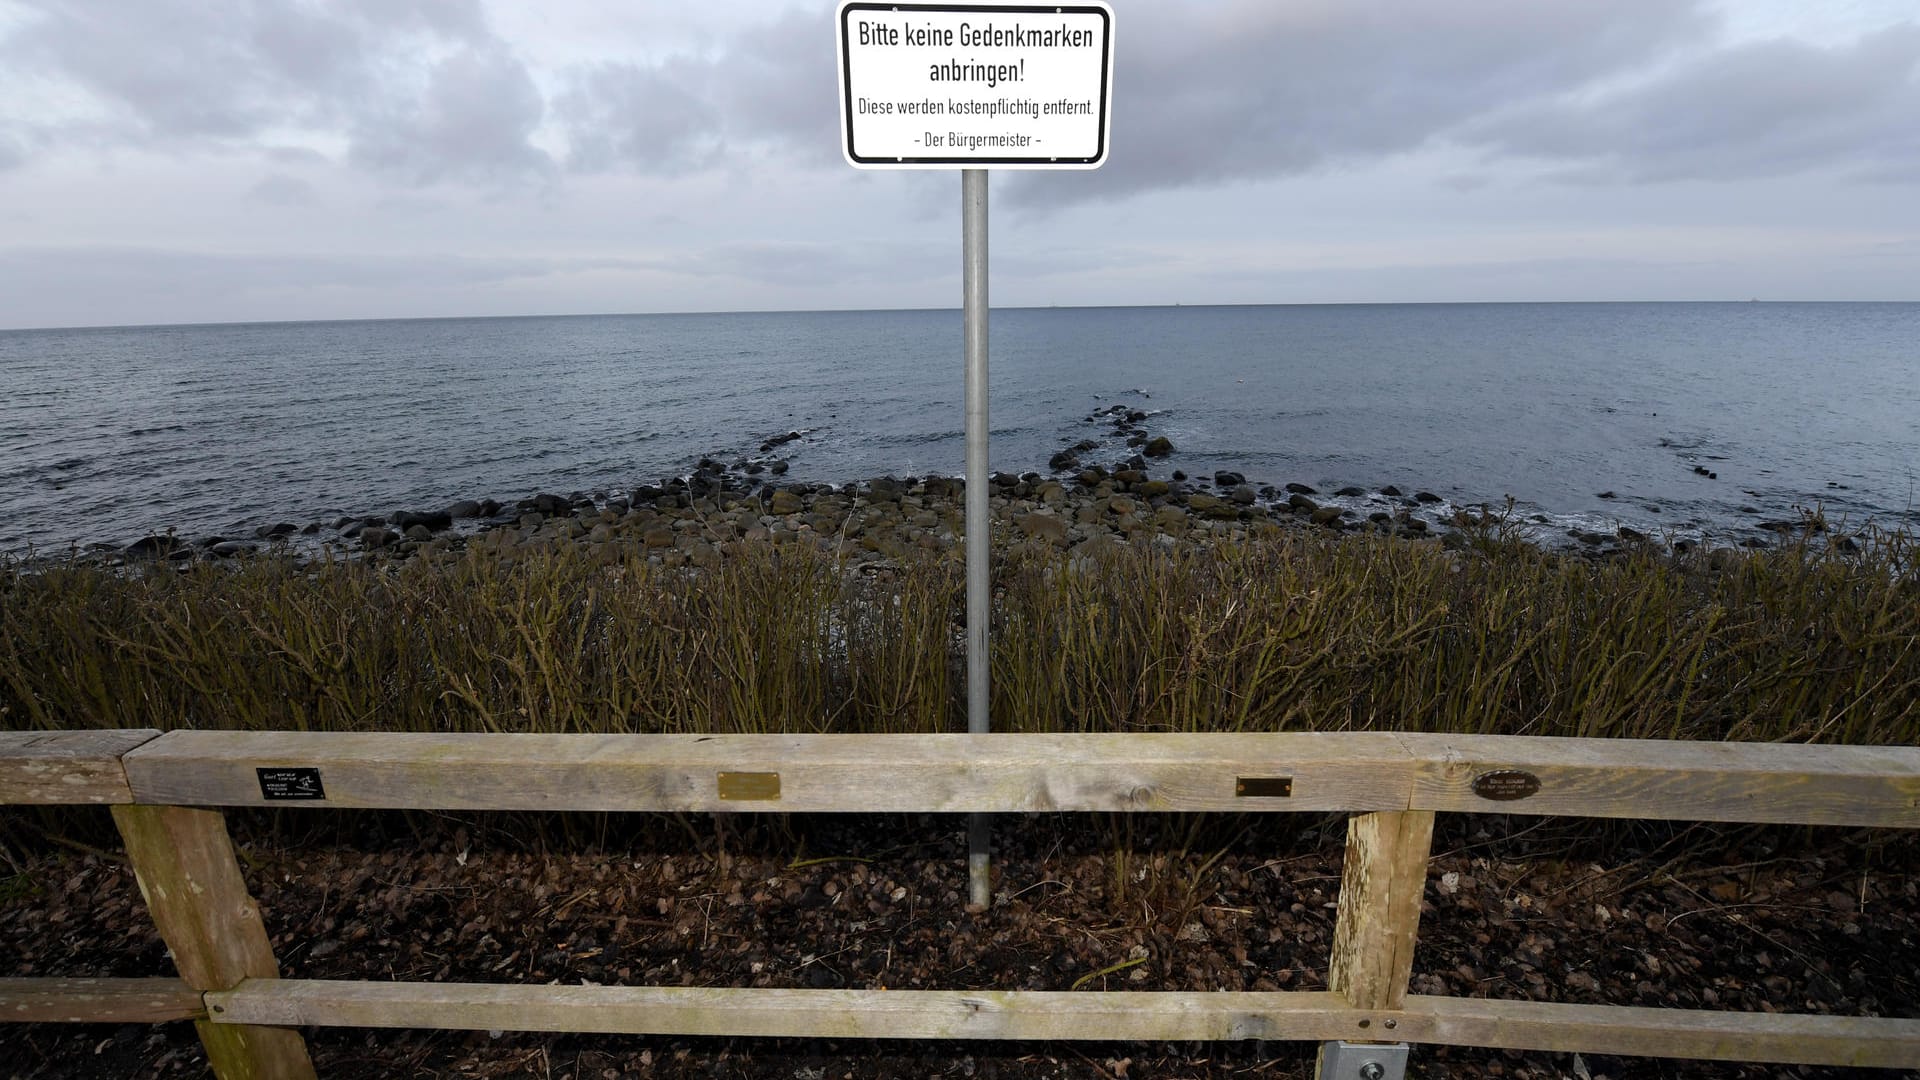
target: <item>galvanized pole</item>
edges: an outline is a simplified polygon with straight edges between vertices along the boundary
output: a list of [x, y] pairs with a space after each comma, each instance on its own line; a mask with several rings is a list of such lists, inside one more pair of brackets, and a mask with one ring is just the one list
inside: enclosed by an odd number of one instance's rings
[[[962, 170], [966, 464], [965, 549], [966, 553], [968, 733], [980, 735], [989, 731], [989, 692], [988, 627], [990, 618], [988, 448], [988, 174], [986, 169]], [[989, 856], [990, 826], [987, 814], [973, 813], [969, 821], [969, 904], [980, 909], [990, 905]]]

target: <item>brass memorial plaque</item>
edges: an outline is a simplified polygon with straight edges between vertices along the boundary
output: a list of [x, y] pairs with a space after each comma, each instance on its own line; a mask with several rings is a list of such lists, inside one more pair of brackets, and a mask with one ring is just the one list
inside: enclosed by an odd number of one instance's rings
[[779, 799], [781, 792], [780, 777], [777, 772], [719, 772], [718, 777], [718, 793], [721, 800], [738, 801], [762, 801]]

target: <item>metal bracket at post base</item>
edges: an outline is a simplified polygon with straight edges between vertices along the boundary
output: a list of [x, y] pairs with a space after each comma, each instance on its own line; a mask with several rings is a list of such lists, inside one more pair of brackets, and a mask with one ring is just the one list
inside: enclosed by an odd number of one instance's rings
[[1315, 1074], [1316, 1080], [1404, 1080], [1410, 1049], [1407, 1043], [1360, 1043], [1339, 1041], [1321, 1043]]

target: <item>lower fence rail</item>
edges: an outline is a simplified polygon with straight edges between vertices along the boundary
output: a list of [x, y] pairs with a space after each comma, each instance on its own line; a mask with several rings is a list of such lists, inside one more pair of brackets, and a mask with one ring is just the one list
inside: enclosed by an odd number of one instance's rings
[[1894, 1067], [1920, 1067], [1920, 1022], [1912, 1020], [1664, 1009], [1410, 995], [1399, 1010], [1356, 1010], [1337, 992], [1150, 992], [815, 990], [369, 982], [322, 980], [250, 980], [232, 990], [206, 995], [209, 1017], [216, 1024], [760, 1037], [1132, 1041], [1307, 1040], [1387, 1040], [1426, 1044], [1795, 1064]]
[[19, 1022], [148, 1023], [204, 1019], [206, 1010], [201, 993], [178, 978], [41, 978], [0, 978], [0, 1020]]
[[[1436, 811], [1920, 828], [1920, 748], [1698, 743], [1393, 733], [905, 736], [590, 736], [127, 732], [0, 732], [0, 803], [110, 804], [148, 906], [181, 979], [0, 979], [0, 1020], [31, 1022], [195, 1022], [216, 1077], [309, 1080], [315, 1075], [298, 1028], [328, 1026], [775, 1037], [1070, 1040], [1318, 1040], [1327, 1045], [1402, 1043], [1797, 1064], [1920, 1068], [1920, 1020], [1683, 1010], [1411, 995], [1408, 990]], [[263, 805], [437, 809], [1011, 812], [1034, 811], [1334, 811], [1351, 813], [1327, 991], [1270, 993], [810, 990], [280, 980], [258, 908], [246, 890], [218, 807]]]

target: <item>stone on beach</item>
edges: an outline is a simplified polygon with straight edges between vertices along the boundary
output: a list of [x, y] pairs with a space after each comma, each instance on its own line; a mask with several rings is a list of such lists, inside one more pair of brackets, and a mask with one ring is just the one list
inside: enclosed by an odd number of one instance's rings
[[400, 511], [391, 516], [391, 525], [404, 532], [416, 527], [421, 527], [431, 532], [451, 528], [453, 515], [448, 511], [427, 513], [410, 511]]
[[165, 557], [185, 547], [185, 542], [170, 534], [145, 536], [126, 546], [122, 551], [126, 556], [148, 558]]
[[1035, 512], [1016, 517], [1016, 523], [1022, 532], [1031, 537], [1048, 541], [1059, 547], [1066, 547], [1068, 538], [1067, 523], [1057, 515]]

